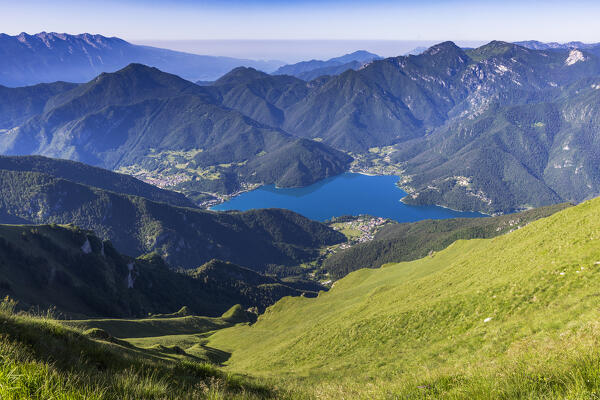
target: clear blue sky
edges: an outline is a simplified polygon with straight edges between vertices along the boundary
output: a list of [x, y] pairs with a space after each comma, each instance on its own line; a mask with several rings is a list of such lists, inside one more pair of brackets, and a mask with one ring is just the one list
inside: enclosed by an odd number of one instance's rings
[[91, 32], [137, 40], [226, 39], [356, 39], [379, 40], [520, 40], [533, 38], [546, 41], [600, 41], [600, 2], [587, 0], [540, 1], [514, 0], [495, 1], [487, 0], [412, 0], [390, 1], [295, 0], [288, 1], [262, 0], [258, 1], [246, 0], [107, 0], [103, 1], [73, 0], [0, 0], [0, 29], [7, 33], [54, 31], [72, 33]]

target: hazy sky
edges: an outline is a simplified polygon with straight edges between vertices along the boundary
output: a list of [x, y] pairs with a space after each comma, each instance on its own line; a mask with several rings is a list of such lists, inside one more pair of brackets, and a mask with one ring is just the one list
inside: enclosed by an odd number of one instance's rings
[[548, 41], [563, 41], [578, 40], [590, 42], [600, 41], [600, 1], [582, 0], [543, 1], [511, 0], [496, 1], [486, 0], [411, 0], [391, 1], [293, 0], [285, 1], [263, 0], [118, 0], [91, 1], [85, 0], [24, 0], [16, 1], [0, 0], [0, 29], [6, 33], [50, 31], [73, 33], [89, 32], [121, 37], [131, 41], [245, 39], [280, 39], [376, 40], [465, 41], [469, 40], [486, 41], [497, 39], [511, 41], [533, 39]]

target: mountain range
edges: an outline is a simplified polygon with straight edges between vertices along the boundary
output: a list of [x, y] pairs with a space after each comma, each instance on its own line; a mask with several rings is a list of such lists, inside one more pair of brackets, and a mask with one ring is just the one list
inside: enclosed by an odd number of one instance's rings
[[49, 32], [43, 32], [32, 35], [24, 33], [14, 36], [0, 34], [0, 85], [15, 87], [55, 81], [86, 82], [103, 72], [114, 72], [132, 63], [142, 63], [183, 77], [190, 80], [213, 80], [237, 66], [249, 66], [271, 72], [280, 66], [280, 62], [259, 61], [184, 53], [175, 51], [132, 44], [119, 38], [85, 33], [77, 35]]
[[[202, 192], [232, 193], [243, 189], [248, 184], [274, 183], [284, 187], [307, 185], [316, 181], [345, 171], [351, 161], [350, 157], [324, 144], [293, 136], [277, 128], [265, 125], [223, 105], [212, 91], [176, 76], [139, 64], [133, 64], [115, 73], [104, 73], [84, 85], [45, 84], [30, 88], [4, 89], [7, 97], [16, 99], [2, 108], [3, 132], [0, 136], [0, 153], [12, 155], [39, 154], [54, 157], [71, 159], [114, 170], [120, 170], [151, 179], [171, 188], [177, 187], [194, 198], [202, 198]], [[14, 107], [18, 103], [31, 104], [27, 107]]]
[[416, 56], [403, 56], [374, 61], [359, 71], [349, 70], [339, 75], [313, 81], [305, 85], [299, 80], [266, 75], [250, 70], [235, 70], [235, 76], [226, 75], [227, 85], [216, 85], [225, 104], [266, 124], [279, 127], [292, 134], [318, 140], [335, 148], [356, 154], [368, 154], [386, 146], [393, 146], [387, 153], [387, 160], [403, 171], [403, 188], [410, 194], [403, 201], [412, 204], [438, 204], [456, 209], [500, 213], [566, 201], [578, 202], [600, 193], [596, 162], [595, 105], [599, 96], [600, 48], [533, 50], [513, 44], [496, 41], [475, 49], [464, 50], [450, 42], [441, 43]]
[[513, 42], [517, 45], [535, 50], [567, 49], [592, 49], [600, 46], [600, 43], [585, 43], [578, 41], [573, 41], [564, 43], [552, 42], [542, 42], [534, 40], [530, 40], [526, 41]]
[[451, 42], [439, 43], [420, 54], [373, 60], [360, 69], [307, 81], [290, 75], [270, 75], [252, 68], [238, 67], [208, 85], [200, 86], [161, 71], [135, 63], [115, 73], [103, 74], [83, 85], [56, 83], [16, 89], [2, 88], [8, 100], [0, 104], [0, 153], [14, 155], [37, 154], [72, 159], [131, 174], [147, 181], [183, 192], [198, 204], [217, 196], [228, 195], [272, 182], [281, 187], [303, 186], [350, 169], [352, 157], [390, 164], [402, 172], [401, 187], [409, 194], [402, 201], [413, 205], [436, 204], [460, 210], [482, 211], [491, 215], [568, 201], [577, 203], [600, 193], [595, 110], [600, 88], [600, 48], [593, 45], [577, 48], [535, 50], [509, 43], [495, 41], [475, 49], [462, 49]]

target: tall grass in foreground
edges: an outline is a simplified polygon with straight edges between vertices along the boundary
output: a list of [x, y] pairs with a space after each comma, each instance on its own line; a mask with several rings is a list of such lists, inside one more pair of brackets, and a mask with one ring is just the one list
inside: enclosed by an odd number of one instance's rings
[[156, 358], [142, 349], [93, 339], [48, 317], [14, 313], [14, 302], [6, 298], [0, 305], [0, 399], [58, 399], [62, 400], [81, 399], [136, 399], [252, 399], [285, 398], [285, 393], [277, 393], [266, 386], [241, 376], [223, 373], [212, 365], [191, 360], [167, 361]]

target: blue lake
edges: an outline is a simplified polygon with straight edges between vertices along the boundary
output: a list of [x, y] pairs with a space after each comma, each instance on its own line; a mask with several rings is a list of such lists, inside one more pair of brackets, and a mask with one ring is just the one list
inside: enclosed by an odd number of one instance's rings
[[436, 206], [413, 206], [404, 204], [399, 200], [407, 194], [395, 185], [399, 178], [395, 176], [372, 176], [350, 173], [346, 173], [341, 175], [323, 180], [310, 186], [302, 188], [277, 188], [273, 185], [264, 186], [252, 191], [244, 193], [226, 202], [211, 208], [215, 210], [239, 210], [243, 211], [258, 208], [283, 208], [297, 212], [311, 219], [322, 221], [335, 216], [366, 214], [393, 219], [399, 222], [412, 222], [427, 219], [440, 219], [462, 217], [479, 217], [483, 214], [471, 212], [459, 212]]

